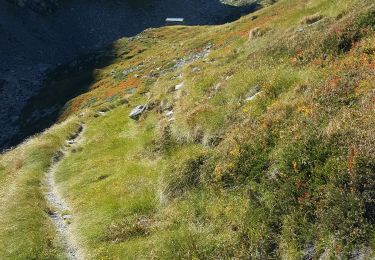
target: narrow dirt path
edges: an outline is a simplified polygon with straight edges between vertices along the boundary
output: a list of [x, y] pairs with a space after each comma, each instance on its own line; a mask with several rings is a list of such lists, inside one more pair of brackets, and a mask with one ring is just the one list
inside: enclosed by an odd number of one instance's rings
[[67, 140], [67, 148], [65, 148], [56, 153], [53, 158], [52, 163], [49, 169], [46, 174], [46, 190], [45, 197], [51, 208], [50, 217], [55, 226], [57, 232], [62, 242], [63, 247], [69, 260], [77, 260], [84, 259], [82, 251], [79, 247], [77, 242], [72, 233], [71, 226], [68, 224], [72, 221], [73, 217], [68, 206], [64, 201], [59, 192], [55, 182], [55, 173], [63, 159], [68, 156], [71, 150], [82, 142], [82, 135], [84, 130], [84, 126], [82, 124], [77, 131], [71, 139]]

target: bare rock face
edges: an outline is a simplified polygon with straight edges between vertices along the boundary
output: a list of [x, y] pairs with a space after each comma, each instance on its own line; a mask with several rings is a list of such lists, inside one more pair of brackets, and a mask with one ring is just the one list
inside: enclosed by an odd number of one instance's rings
[[7, 1], [17, 5], [18, 6], [23, 8], [27, 8], [35, 12], [42, 14], [49, 14], [54, 12], [59, 6], [61, 1], [59, 0], [9, 0]]

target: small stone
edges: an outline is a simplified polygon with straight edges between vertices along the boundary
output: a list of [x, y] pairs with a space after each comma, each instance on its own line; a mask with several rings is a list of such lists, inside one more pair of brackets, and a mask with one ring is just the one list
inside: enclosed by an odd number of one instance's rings
[[297, 29], [297, 32], [304, 32], [304, 28], [302, 27], [301, 27]]
[[262, 93], [263, 92], [259, 92], [251, 96], [249, 96], [244, 100], [248, 102], [254, 100], [258, 95]]
[[176, 84], [175, 89], [176, 91], [180, 90], [182, 87], [183, 89], [184, 83], [181, 83], [177, 85]]
[[100, 111], [98, 113], [100, 116], [104, 116], [106, 113], [102, 111]]
[[169, 117], [171, 116], [175, 113], [173, 111], [170, 111], [165, 114], [168, 118]]
[[131, 111], [131, 113], [129, 115], [130, 118], [134, 120], [138, 120], [142, 114], [146, 111], [148, 106], [146, 105], [140, 105], [136, 107]]
[[70, 145], [75, 144], [75, 141], [73, 140], [69, 140], [66, 142]]
[[61, 217], [65, 220], [71, 219], [74, 217], [72, 215], [68, 214], [64, 215]]
[[245, 101], [251, 101], [257, 97], [261, 92], [261, 87], [258, 85], [257, 85], [253, 87], [248, 93], [245, 99]]

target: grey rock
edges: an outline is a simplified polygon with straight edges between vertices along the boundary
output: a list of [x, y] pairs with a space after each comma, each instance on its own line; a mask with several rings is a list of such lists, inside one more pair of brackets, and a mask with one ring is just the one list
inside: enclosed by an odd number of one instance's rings
[[250, 101], [254, 100], [256, 97], [262, 93], [261, 88], [260, 86], [255, 86], [246, 96], [245, 101], [249, 102]]
[[140, 105], [134, 108], [129, 115], [130, 118], [134, 120], [138, 120], [143, 113], [147, 110], [147, 104], [143, 105]]

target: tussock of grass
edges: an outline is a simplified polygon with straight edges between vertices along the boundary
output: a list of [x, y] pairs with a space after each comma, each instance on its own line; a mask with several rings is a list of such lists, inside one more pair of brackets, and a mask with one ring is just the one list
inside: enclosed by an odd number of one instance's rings
[[106, 235], [107, 239], [115, 243], [118, 243], [126, 241], [130, 239], [140, 237], [144, 237], [148, 235], [150, 231], [150, 220], [145, 216], [139, 216], [135, 218], [134, 216], [127, 216], [118, 223], [114, 223], [109, 226]]
[[322, 15], [318, 14], [313, 14], [315, 15], [311, 15], [304, 18], [301, 23], [304, 24], [310, 25], [315, 23], [322, 19], [323, 18]]
[[165, 174], [164, 178], [167, 185], [163, 192], [167, 197], [172, 198], [176, 197], [193, 188], [197, 188], [200, 183], [200, 180], [202, 177], [204, 169], [203, 168], [207, 159], [208, 155], [203, 152], [199, 151], [196, 152], [187, 150], [188, 158], [185, 159], [181, 158], [175, 158], [178, 164], [174, 163], [166, 166], [166, 171], [170, 174]]

